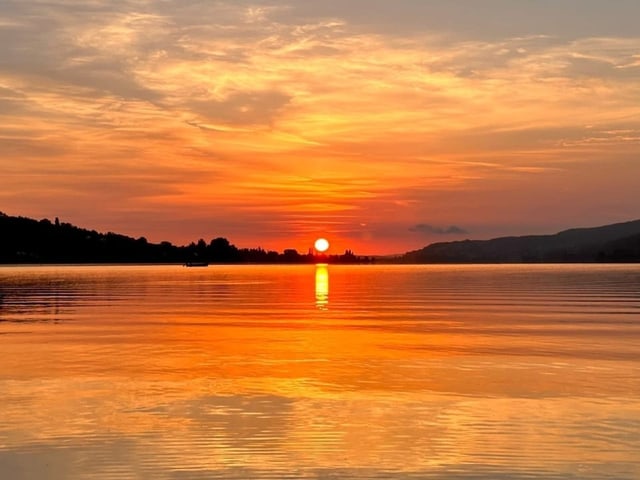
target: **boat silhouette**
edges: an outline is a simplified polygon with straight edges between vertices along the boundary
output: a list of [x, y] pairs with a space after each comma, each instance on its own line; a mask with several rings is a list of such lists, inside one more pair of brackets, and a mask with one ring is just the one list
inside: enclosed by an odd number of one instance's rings
[[210, 264], [208, 262], [194, 261], [189, 261], [184, 264], [185, 267], [206, 267]]

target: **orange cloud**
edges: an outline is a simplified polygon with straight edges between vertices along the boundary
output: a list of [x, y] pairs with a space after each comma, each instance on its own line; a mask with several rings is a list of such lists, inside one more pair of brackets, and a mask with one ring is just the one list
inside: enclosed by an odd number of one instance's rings
[[[551, 220], [549, 211], [529, 217], [529, 231], [575, 223], [576, 212], [585, 224], [619, 219], [591, 203], [594, 184], [608, 193], [621, 210], [632, 211], [640, 205], [622, 195], [617, 185], [638, 168], [633, 160], [640, 136], [637, 38], [581, 35], [569, 40], [547, 35], [457, 38], [443, 34], [365, 29], [348, 22], [350, 17], [295, 16], [293, 7], [262, 8], [223, 3], [180, 10], [149, 6], [145, 11], [123, 10], [97, 2], [102, 15], [81, 11], [72, 14], [55, 3], [28, 21], [18, 21], [18, 13], [32, 13], [28, 5], [11, 4], [17, 18], [7, 17], [0, 26], [9, 41], [0, 61], [0, 144], [3, 148], [0, 171], [8, 181], [1, 194], [6, 212], [26, 215], [63, 217], [86, 226], [183, 242], [224, 233], [237, 243], [252, 243], [249, 230], [274, 247], [284, 238], [295, 239], [319, 230], [337, 234], [371, 252], [416, 248], [427, 239], [410, 236], [409, 227], [420, 224], [461, 224], [490, 235], [507, 232], [517, 209], [534, 210], [533, 199], [552, 195], [558, 200]], [[189, 226], [176, 232], [162, 226], [163, 219], [177, 214]], [[583, 175], [599, 165], [615, 165], [616, 171], [597, 179]], [[55, 29], [44, 20], [46, 16], [65, 28]], [[210, 24], [201, 20], [203, 15], [219, 20]], [[253, 227], [244, 232], [242, 218]], [[477, 204], [486, 210], [471, 214]], [[572, 181], [572, 189], [558, 186]]]

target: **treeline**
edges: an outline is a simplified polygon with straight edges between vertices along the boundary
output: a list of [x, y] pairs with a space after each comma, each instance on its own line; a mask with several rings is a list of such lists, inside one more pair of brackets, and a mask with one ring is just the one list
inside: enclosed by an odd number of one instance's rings
[[359, 257], [347, 250], [343, 255], [323, 255], [301, 254], [291, 248], [280, 253], [259, 248], [238, 248], [222, 237], [215, 238], [208, 243], [202, 239], [185, 246], [178, 246], [166, 241], [157, 244], [149, 242], [144, 237], [134, 238], [112, 232], [102, 233], [77, 227], [68, 223], [60, 222], [57, 217], [53, 222], [48, 219], [36, 220], [24, 217], [8, 216], [0, 211], [0, 263], [72, 263], [187, 263], [191, 262], [214, 263], [363, 263], [371, 261], [366, 257]]

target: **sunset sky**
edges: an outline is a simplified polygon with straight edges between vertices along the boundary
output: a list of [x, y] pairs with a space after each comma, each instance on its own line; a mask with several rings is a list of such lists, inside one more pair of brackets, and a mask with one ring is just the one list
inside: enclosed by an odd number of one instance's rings
[[307, 250], [318, 236], [327, 236], [335, 254], [349, 248], [360, 254], [404, 252], [437, 241], [534, 233], [551, 233], [569, 227], [598, 225], [640, 218], [640, 2], [636, 0], [277, 0], [268, 1], [140, 0], [0, 0], [0, 211], [7, 214], [66, 221], [82, 227], [179, 244], [222, 236], [239, 246]]

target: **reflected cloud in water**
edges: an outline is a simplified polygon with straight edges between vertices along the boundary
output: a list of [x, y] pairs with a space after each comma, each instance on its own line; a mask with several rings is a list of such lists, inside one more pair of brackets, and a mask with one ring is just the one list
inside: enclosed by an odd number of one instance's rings
[[316, 307], [321, 310], [327, 310], [329, 301], [329, 279], [328, 264], [317, 264], [315, 274], [315, 287]]
[[[288, 266], [220, 266], [196, 270], [173, 266], [120, 266], [0, 268], [0, 320], [0, 341], [0, 405], [0, 479], [149, 478], [162, 480], [237, 479], [493, 479], [542, 480], [615, 478], [623, 480], [639, 479], [640, 381], [637, 347], [640, 341], [640, 325], [636, 320], [640, 296], [640, 266], [361, 266], [317, 264]], [[329, 310], [329, 267], [333, 291]], [[32, 321], [63, 317], [65, 322]]]

